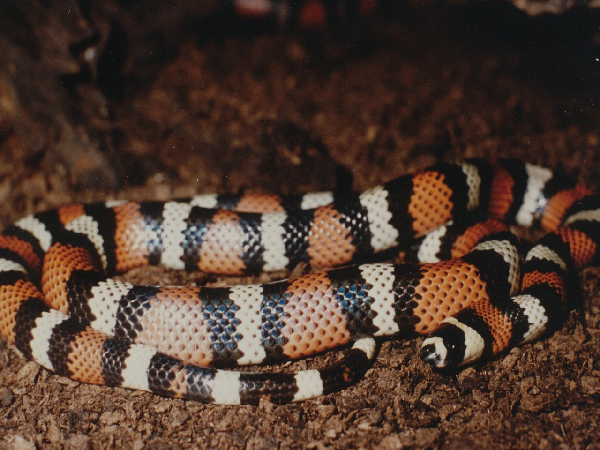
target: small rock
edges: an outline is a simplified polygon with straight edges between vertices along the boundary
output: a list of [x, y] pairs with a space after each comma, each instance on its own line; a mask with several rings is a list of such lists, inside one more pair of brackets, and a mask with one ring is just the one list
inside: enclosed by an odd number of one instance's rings
[[12, 392], [7, 388], [3, 388], [1, 389], [0, 390], [0, 406], [7, 407], [13, 403], [14, 401], [14, 396]]

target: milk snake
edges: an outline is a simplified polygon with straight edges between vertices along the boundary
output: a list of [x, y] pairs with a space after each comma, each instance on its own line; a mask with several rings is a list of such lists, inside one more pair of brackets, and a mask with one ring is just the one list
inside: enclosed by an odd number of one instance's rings
[[[209, 403], [254, 404], [262, 398], [283, 403], [319, 396], [345, 387], [363, 377], [375, 352], [375, 337], [426, 334], [420, 357], [433, 367], [451, 367], [489, 357], [560, 326], [568, 309], [569, 278], [578, 270], [597, 261], [600, 238], [600, 199], [567, 177], [543, 168], [508, 159], [492, 164], [475, 158], [458, 164], [442, 163], [361, 192], [325, 192], [294, 196], [256, 195], [227, 196], [205, 195], [170, 202], [115, 202], [69, 205], [21, 219], [0, 234], [0, 333], [26, 357], [57, 373], [82, 382], [141, 389], [167, 396], [189, 398]], [[111, 276], [148, 264], [229, 274], [291, 269], [301, 262], [318, 271], [297, 278], [260, 285], [224, 287], [184, 287], [136, 286]], [[222, 367], [295, 359], [353, 342], [344, 359], [329, 367], [292, 373], [242, 372]], [[517, 240], [505, 224], [542, 227], [548, 233], [532, 246], [521, 262]], [[333, 268], [399, 247], [423, 263], [369, 263]]]

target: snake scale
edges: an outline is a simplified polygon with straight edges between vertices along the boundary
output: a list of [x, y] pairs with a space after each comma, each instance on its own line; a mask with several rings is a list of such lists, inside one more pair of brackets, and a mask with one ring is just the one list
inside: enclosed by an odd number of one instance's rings
[[[291, 196], [261, 195], [204, 195], [168, 202], [111, 202], [91, 204], [73, 204], [23, 218], [0, 234], [0, 334], [27, 358], [56, 373], [83, 382], [145, 390], [162, 395], [223, 404], [257, 404], [262, 397], [276, 403], [298, 401], [340, 390], [362, 378], [375, 354], [375, 337], [427, 335], [421, 347], [421, 360], [437, 368], [452, 367], [490, 357], [560, 327], [569, 308], [569, 278], [581, 268], [597, 263], [600, 238], [600, 199], [568, 177], [517, 160], [501, 160], [494, 164], [476, 158], [455, 164], [441, 163], [361, 192], [325, 192]], [[303, 262], [312, 270], [305, 276], [265, 284], [226, 287], [142, 286], [112, 278], [116, 274], [149, 264], [227, 274], [253, 273], [293, 268]], [[232, 371], [230, 366], [268, 363], [299, 358], [352, 343], [344, 358], [331, 366], [290, 373]], [[543, 228], [547, 233], [520, 258], [518, 239], [507, 230], [509, 224]], [[380, 262], [346, 265], [398, 247], [417, 262], [398, 264]]]

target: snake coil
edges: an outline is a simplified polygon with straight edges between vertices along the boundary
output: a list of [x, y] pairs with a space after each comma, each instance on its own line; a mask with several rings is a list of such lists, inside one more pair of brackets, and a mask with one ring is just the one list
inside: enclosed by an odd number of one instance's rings
[[[420, 357], [434, 367], [455, 366], [486, 358], [539, 337], [560, 326], [568, 309], [568, 278], [579, 269], [598, 262], [600, 199], [568, 178], [537, 166], [506, 159], [493, 164], [475, 158], [458, 164], [442, 163], [358, 193], [321, 192], [295, 196], [255, 195], [228, 196], [207, 195], [167, 202], [113, 202], [69, 205], [21, 219], [0, 234], [0, 334], [28, 358], [57, 373], [82, 382], [141, 389], [164, 395], [222, 404], [258, 403], [261, 397], [277, 403], [302, 400], [342, 389], [362, 378], [375, 352], [375, 337], [426, 334]], [[253, 273], [292, 268], [303, 261], [315, 272], [296, 278], [266, 284], [226, 287], [142, 286], [115, 279], [112, 275], [150, 264], [160, 264], [171, 269], [192, 269], [225, 274]], [[344, 359], [329, 367], [292, 373], [261, 373], [227, 370], [223, 367], [296, 359], [354, 342]], [[520, 259], [517, 238], [508, 231], [507, 224], [542, 227], [547, 233]], [[346, 265], [391, 248], [400, 248], [419, 262], [401, 264], [373, 263]]]

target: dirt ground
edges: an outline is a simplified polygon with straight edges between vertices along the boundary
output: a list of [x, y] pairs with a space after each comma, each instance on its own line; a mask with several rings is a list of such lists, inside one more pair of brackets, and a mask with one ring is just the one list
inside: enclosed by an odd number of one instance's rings
[[[512, 8], [491, 2], [481, 5], [423, 7], [323, 32], [291, 31], [230, 32], [200, 37], [190, 32], [171, 55], [142, 74], [125, 65], [123, 78], [104, 85], [104, 99], [95, 94], [99, 78], [70, 86], [71, 92], [24, 128], [18, 116], [26, 105], [10, 87], [28, 73], [13, 72], [0, 80], [0, 224], [3, 228], [21, 216], [69, 202], [103, 200], [108, 198], [165, 199], [206, 192], [298, 192], [335, 187], [351, 181], [359, 190], [444, 159], [514, 157], [566, 171], [597, 190], [600, 171], [600, 68], [594, 66], [594, 24], [600, 23], [600, 14], [581, 9], [558, 17], [529, 18]], [[341, 392], [298, 404], [279, 406], [264, 402], [257, 407], [216, 406], [158, 397], [147, 393], [79, 384], [47, 372], [3, 344], [0, 349], [0, 449], [155, 449], [226, 448], [245, 449], [298, 448], [321, 449], [365, 448], [398, 449], [528, 448], [600, 449], [600, 268], [590, 268], [580, 274], [582, 297], [563, 329], [540, 341], [511, 351], [492, 361], [449, 374], [434, 372], [417, 357], [421, 339], [383, 341], [375, 363], [360, 383]], [[137, 283], [225, 284], [271, 280], [274, 276], [225, 279], [199, 273], [175, 273], [147, 267], [126, 276]], [[336, 352], [275, 368], [280, 371], [314, 367], [336, 360], [341, 354]], [[84, 150], [87, 143], [103, 156], [91, 167]], [[66, 111], [61, 128], [41, 126], [54, 118]], [[68, 139], [72, 131], [85, 138]]]

